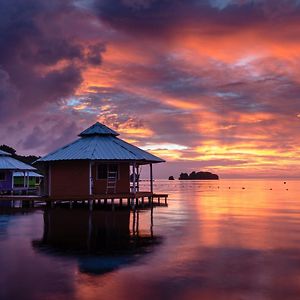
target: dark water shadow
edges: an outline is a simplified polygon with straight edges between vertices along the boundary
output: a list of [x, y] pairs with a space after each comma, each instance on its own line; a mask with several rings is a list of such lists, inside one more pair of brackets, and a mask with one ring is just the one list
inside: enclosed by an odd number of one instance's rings
[[41, 240], [32, 241], [32, 245], [34, 249], [47, 255], [71, 258], [77, 260], [80, 272], [92, 274], [102, 274], [113, 271], [127, 265], [135, 263], [147, 254], [152, 252], [158, 245], [162, 243], [162, 238], [154, 235], [153, 231], [152, 214], [150, 212], [145, 212], [151, 220], [149, 229], [140, 233], [139, 227], [140, 225], [139, 217], [141, 212], [132, 212], [129, 210], [118, 210], [114, 211], [96, 210], [91, 212], [86, 209], [73, 209], [55, 208], [44, 210], [44, 233]]

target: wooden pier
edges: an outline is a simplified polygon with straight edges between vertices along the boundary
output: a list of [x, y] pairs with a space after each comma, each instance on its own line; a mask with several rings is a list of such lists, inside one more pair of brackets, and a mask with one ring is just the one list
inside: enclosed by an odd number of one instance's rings
[[160, 206], [167, 207], [168, 205], [167, 200], [169, 195], [165, 194], [159, 194], [148, 192], [136, 192], [138, 193], [108, 194], [104, 194], [94, 195], [86, 197], [71, 196], [65, 197], [51, 197], [33, 196], [1, 195], [0, 198], [0, 203], [9, 202], [11, 207], [15, 207], [15, 203], [21, 203], [21, 207], [34, 207], [38, 205], [46, 205], [52, 207], [63, 205], [66, 206], [67, 204], [71, 208], [79, 206], [88, 206], [90, 211], [91, 209], [104, 207], [113, 209], [117, 207], [129, 207], [133, 209], [139, 208], [143, 209]]

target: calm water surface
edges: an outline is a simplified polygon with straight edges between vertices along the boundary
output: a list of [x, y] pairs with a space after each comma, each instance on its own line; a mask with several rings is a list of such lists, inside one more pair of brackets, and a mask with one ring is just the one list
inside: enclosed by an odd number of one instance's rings
[[300, 181], [296, 181], [264, 180], [221, 180], [217, 182], [180, 181], [156, 181], [156, 191], [169, 193], [169, 208], [154, 208], [153, 222], [151, 227], [151, 213], [147, 211], [134, 215], [125, 211], [119, 212], [94, 211], [92, 216], [85, 210], [54, 209], [45, 211], [39, 209], [29, 213], [0, 212], [0, 299], [196, 299], [300, 299]]

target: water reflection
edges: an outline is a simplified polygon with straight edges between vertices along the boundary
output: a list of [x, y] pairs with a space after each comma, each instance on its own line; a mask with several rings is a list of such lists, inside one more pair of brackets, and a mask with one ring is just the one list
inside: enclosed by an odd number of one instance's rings
[[149, 211], [133, 214], [126, 211], [104, 212], [96, 211], [90, 216], [87, 211], [81, 212], [76, 209], [65, 209], [45, 211], [37, 210], [24, 214], [0, 215], [0, 299], [19, 299], [26, 300], [55, 299], [89, 300], [108, 299], [113, 300], [126, 299], [179, 299], [219, 299], [261, 299], [266, 300], [299, 299], [300, 289], [300, 181], [290, 181], [285, 184], [281, 181], [230, 181], [222, 180], [218, 182], [182, 182], [156, 181], [156, 190], [162, 193], [170, 192], [169, 208], [155, 207], [153, 231], [151, 235], [151, 215]]
[[[71, 256], [77, 259], [80, 272], [95, 274], [101, 274], [112, 271], [126, 265], [136, 262], [139, 258], [148, 253], [153, 251], [155, 245], [161, 244], [161, 239], [153, 234], [153, 212], [145, 212], [125, 210], [110, 211], [98, 210], [91, 212], [86, 209], [71, 209], [55, 208], [44, 210], [44, 232], [41, 240], [35, 240], [32, 242], [33, 248], [40, 252], [50, 255], [61, 256]], [[147, 213], [150, 220], [149, 229], [140, 230], [140, 213]]]

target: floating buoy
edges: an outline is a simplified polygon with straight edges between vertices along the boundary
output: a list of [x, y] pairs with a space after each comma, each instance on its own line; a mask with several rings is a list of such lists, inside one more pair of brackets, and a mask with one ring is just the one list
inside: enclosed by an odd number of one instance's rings
[[272, 188], [269, 189], [272, 190]]
[[286, 182], [283, 183], [286, 184]]
[[242, 189], [245, 189], [245, 187], [242, 187]]

